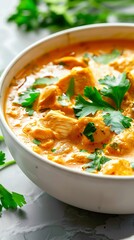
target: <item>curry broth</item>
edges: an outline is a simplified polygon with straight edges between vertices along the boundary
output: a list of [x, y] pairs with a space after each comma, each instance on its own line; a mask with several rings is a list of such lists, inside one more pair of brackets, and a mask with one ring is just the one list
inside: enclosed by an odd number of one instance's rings
[[[121, 40], [97, 41], [77, 44], [61, 49], [57, 49], [42, 56], [26, 66], [12, 80], [7, 93], [5, 107], [5, 113], [6, 119], [10, 127], [20, 140], [37, 153], [48, 158], [50, 161], [54, 161], [60, 164], [81, 170], [99, 174], [122, 175], [133, 175], [134, 137], [133, 119], [134, 117], [133, 89], [134, 85], [134, 41]], [[107, 112], [99, 106], [95, 112], [91, 112], [85, 116], [78, 117], [78, 101], [79, 95], [87, 101], [93, 102], [83, 94], [85, 87], [96, 88], [99, 95], [106, 84], [100, 84], [99, 79], [103, 79], [107, 76], [113, 76], [117, 79], [120, 75], [126, 79], [126, 84], [130, 81], [130, 86], [124, 95], [121, 104], [121, 109], [117, 109], [116, 105], [113, 99], [101, 94], [102, 99], [109, 104], [111, 109], [114, 109], [116, 114], [123, 118], [119, 123], [119, 130], [114, 125], [113, 129], [106, 121], [106, 117], [112, 116], [111, 112]], [[126, 117], [127, 124], [121, 125], [125, 118]]]

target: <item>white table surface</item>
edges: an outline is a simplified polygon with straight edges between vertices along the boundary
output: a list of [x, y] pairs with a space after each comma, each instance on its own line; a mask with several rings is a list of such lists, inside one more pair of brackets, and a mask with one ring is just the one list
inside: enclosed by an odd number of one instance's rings
[[[22, 172], [16, 164], [0, 172], [0, 183], [12, 191], [15, 191], [25, 195], [27, 203], [23, 208], [16, 211], [4, 211], [2, 216], [0, 219], [0, 240], [120, 240], [130, 240], [134, 239], [134, 215], [109, 215], [90, 212], [73, 207], [63, 203], [50, 196], [41, 190], [30, 181]], [[0, 3], [0, 70], [4, 69], [13, 58], [17, 54], [28, 45], [49, 34], [47, 30], [42, 30], [37, 33], [23, 33], [16, 28], [13, 24], [7, 24], [6, 21], [7, 16], [12, 12], [17, 0], [1, 0]], [[0, 144], [0, 149], [6, 152], [7, 159], [13, 159], [4, 143]]]

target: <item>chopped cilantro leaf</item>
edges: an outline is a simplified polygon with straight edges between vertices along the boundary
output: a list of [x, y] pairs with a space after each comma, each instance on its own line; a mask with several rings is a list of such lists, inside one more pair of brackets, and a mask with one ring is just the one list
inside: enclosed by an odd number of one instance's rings
[[5, 157], [5, 153], [2, 151], [0, 151], [0, 165], [3, 165], [5, 162], [6, 158]]
[[4, 141], [4, 138], [1, 134], [0, 136], [0, 140], [1, 142]]
[[96, 151], [88, 156], [88, 159], [93, 160], [88, 163], [83, 165], [83, 170], [90, 172], [100, 171], [102, 167], [102, 165], [108, 161], [112, 160], [111, 159], [105, 156], [102, 150], [98, 149]]
[[91, 142], [95, 141], [94, 140], [93, 134], [96, 130], [96, 128], [93, 122], [89, 122], [86, 126], [83, 132], [84, 135], [89, 139], [90, 139]]
[[121, 52], [117, 49], [115, 49], [110, 53], [103, 54], [96, 56], [92, 56], [93, 60], [99, 63], [106, 64], [110, 63], [112, 61], [119, 56], [120, 56]]
[[33, 139], [33, 143], [37, 145], [41, 145], [39, 144], [42, 142], [37, 139]]
[[57, 150], [54, 148], [50, 150], [52, 151], [50, 152], [55, 152]]
[[0, 215], [2, 211], [2, 208], [9, 209], [16, 209], [18, 205], [20, 207], [22, 207], [25, 203], [26, 205], [26, 202], [24, 196], [20, 194], [13, 192], [12, 193], [8, 191], [5, 187], [2, 187], [4, 186], [0, 184]]
[[31, 108], [28, 108], [27, 106], [26, 111], [30, 117], [31, 116], [32, 116], [34, 112], [35, 111]]
[[58, 78], [51, 77], [53, 78], [43, 77], [45, 78], [40, 78], [36, 79], [33, 85], [33, 87], [40, 85], [50, 85], [56, 83], [57, 83], [58, 79]]
[[122, 115], [123, 114], [119, 111], [112, 111], [110, 112], [109, 112], [103, 115], [104, 121], [107, 126], [110, 126], [111, 130], [112, 131], [113, 131], [118, 134], [122, 132], [125, 129], [130, 127], [131, 125], [132, 119], [126, 116]]
[[19, 97], [19, 104], [21, 104], [23, 108], [24, 107], [30, 107], [30, 108], [32, 107], [34, 102], [37, 98], [39, 96], [40, 92], [34, 89], [30, 88], [28, 88], [25, 92], [21, 93], [21, 95]]
[[74, 78], [71, 78], [69, 84], [68, 88], [66, 92], [66, 95], [70, 100], [71, 98], [74, 94], [74, 89], [75, 85]]
[[114, 76], [110, 76], [108, 75], [98, 81], [105, 86], [101, 91], [101, 93], [102, 95], [110, 98], [115, 102], [117, 109], [120, 109], [121, 103], [123, 99], [125, 94], [128, 90], [130, 86], [130, 82], [126, 77], [126, 73], [121, 73], [117, 78]]
[[114, 108], [112, 106], [102, 99], [102, 97], [98, 90], [94, 87], [95, 88], [86, 86], [84, 90], [84, 94], [88, 99], [89, 97], [90, 102], [86, 100], [80, 95], [79, 94], [76, 98], [76, 102], [74, 108], [75, 115], [78, 117], [82, 117], [87, 116], [90, 114], [94, 114], [93, 115], [99, 110], [110, 109]]

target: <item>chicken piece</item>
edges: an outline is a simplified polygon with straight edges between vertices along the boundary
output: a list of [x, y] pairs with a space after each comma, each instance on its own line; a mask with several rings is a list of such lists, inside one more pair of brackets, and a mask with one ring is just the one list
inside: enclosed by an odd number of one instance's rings
[[[103, 144], [109, 141], [109, 140], [113, 135], [113, 133], [111, 132], [109, 127], [105, 125], [104, 121], [103, 120], [102, 116], [99, 116], [99, 115], [95, 117], [88, 117], [80, 118], [78, 121], [78, 125], [80, 129], [80, 130], [82, 133], [89, 122], [94, 123], [96, 130], [93, 134], [94, 142], [95, 143], [101, 143]], [[84, 144], [89, 144], [89, 140], [90, 141], [87, 137], [82, 140], [86, 143]]]
[[49, 139], [53, 139], [54, 137], [53, 131], [49, 128], [44, 127], [39, 125], [38, 123], [34, 122], [35, 123], [30, 123], [25, 126], [24, 125], [23, 132], [28, 135], [29, 135], [34, 138], [37, 139], [44, 140]]
[[55, 137], [58, 139], [62, 139], [67, 138], [73, 129], [75, 125], [77, 122], [77, 120], [70, 117], [64, 116], [66, 115], [62, 112], [57, 110], [58, 111], [54, 111], [52, 110], [50, 111], [46, 114], [46, 115], [44, 119], [45, 123], [45, 126], [49, 128], [51, 128], [51, 129], [54, 133]]
[[87, 67], [87, 64], [83, 61], [80, 60], [75, 57], [71, 56], [65, 56], [67, 57], [63, 57], [55, 60], [54, 61], [55, 64], [59, 64], [65, 66], [66, 68], [73, 69], [71, 68], [79, 66], [82, 67]]
[[115, 136], [109, 144], [107, 144], [104, 151], [105, 151], [105, 154], [118, 156], [122, 156], [128, 154], [128, 153], [131, 154], [131, 152], [134, 148], [134, 128], [133, 126], [130, 128], [125, 130], [119, 134]]
[[130, 162], [126, 160], [122, 159], [118, 159], [114, 160], [111, 160], [105, 163], [102, 168], [100, 172], [102, 172], [105, 176], [105, 174], [108, 175], [133, 175], [134, 173], [131, 166], [130, 167]]
[[131, 56], [121, 56], [117, 58], [112, 62], [109, 64], [110, 66], [115, 67], [113, 68], [121, 72], [127, 72], [126, 70], [134, 68], [134, 54], [129, 55]]
[[46, 86], [41, 93], [38, 100], [37, 106], [37, 110], [41, 110], [47, 108], [51, 108], [53, 105], [56, 99], [56, 96], [58, 91], [58, 87], [54, 85], [50, 85], [52, 86]]
[[74, 94], [83, 94], [83, 89], [84, 91], [85, 86], [95, 86], [95, 80], [93, 76], [92, 71], [88, 68], [75, 67], [74, 69], [73, 67], [70, 73], [70, 74], [62, 78], [58, 81], [57, 86], [61, 89], [63, 93], [67, 93], [66, 92], [69, 86], [70, 81], [73, 77], [75, 83], [74, 90]]

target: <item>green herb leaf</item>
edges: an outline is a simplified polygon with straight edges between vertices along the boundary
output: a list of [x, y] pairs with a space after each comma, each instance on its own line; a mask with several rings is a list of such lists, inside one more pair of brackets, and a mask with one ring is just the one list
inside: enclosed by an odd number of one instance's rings
[[101, 95], [98, 90], [94, 87], [95, 88], [86, 86], [84, 90], [84, 96], [88, 98], [89, 98], [90, 102], [86, 100], [80, 95], [79, 94], [76, 98], [76, 102], [74, 108], [75, 115], [78, 117], [82, 117], [90, 115], [88, 114], [93, 114], [93, 115], [99, 110], [113, 109], [113, 107], [105, 101], [103, 100]]
[[125, 94], [128, 90], [130, 86], [130, 82], [126, 77], [126, 73], [121, 73], [117, 78], [113, 76], [108, 76], [110, 75], [105, 76], [104, 78], [99, 80], [100, 83], [106, 86], [101, 90], [101, 94], [110, 98], [115, 102], [117, 109], [120, 109], [121, 104]]
[[0, 142], [4, 141], [4, 138], [1, 134], [0, 137]]
[[89, 155], [88, 158], [88, 159], [93, 160], [88, 163], [83, 165], [83, 170], [90, 172], [100, 171], [102, 167], [102, 165], [108, 161], [112, 160], [111, 159], [105, 156], [102, 150], [98, 149], [94, 152], [95, 153]]
[[28, 108], [27, 106], [26, 111], [30, 117], [31, 116], [32, 116], [34, 112], [35, 111], [31, 108]]
[[103, 54], [96, 56], [92, 56], [92, 59], [97, 62], [99, 63], [106, 64], [110, 63], [112, 61], [119, 56], [120, 56], [121, 52], [119, 50], [115, 49], [110, 53], [104, 54]]
[[57, 78], [53, 78], [55, 77], [51, 78], [43, 77], [45, 78], [40, 78], [36, 79], [33, 85], [33, 87], [41, 85], [45, 86], [43, 85], [49, 85], [57, 83], [59, 79]]
[[50, 152], [55, 152], [57, 150], [54, 148], [50, 150], [52, 151]]
[[66, 92], [66, 95], [70, 100], [71, 98], [74, 94], [74, 89], [75, 85], [74, 78], [71, 78], [69, 84], [68, 88]]
[[5, 157], [5, 153], [2, 151], [0, 151], [0, 165], [3, 165], [5, 162], [6, 158]]
[[33, 139], [33, 143], [37, 145], [41, 145], [39, 144], [42, 142], [37, 139]]
[[19, 104], [21, 104], [23, 108], [24, 107], [30, 107], [30, 109], [33, 105], [33, 104], [38, 97], [40, 93], [40, 92], [34, 89], [30, 88], [28, 89], [19, 96]]
[[4, 186], [0, 184], [0, 204], [1, 202], [0, 207], [0, 213], [2, 212], [2, 208], [9, 209], [16, 209], [18, 205], [20, 207], [22, 207], [25, 203], [26, 205], [26, 202], [24, 196], [20, 194], [13, 192], [12, 193], [8, 191], [5, 187], [2, 187]]
[[104, 121], [107, 126], [110, 126], [111, 130], [112, 131], [113, 131], [117, 134], [121, 133], [124, 129], [129, 128], [131, 125], [132, 119], [126, 116], [122, 115], [123, 114], [119, 111], [112, 111], [103, 115]]
[[84, 135], [89, 139], [90, 139], [91, 142], [94, 142], [94, 139], [93, 134], [96, 130], [95, 124], [93, 122], [89, 122], [86, 126], [83, 132]]

